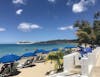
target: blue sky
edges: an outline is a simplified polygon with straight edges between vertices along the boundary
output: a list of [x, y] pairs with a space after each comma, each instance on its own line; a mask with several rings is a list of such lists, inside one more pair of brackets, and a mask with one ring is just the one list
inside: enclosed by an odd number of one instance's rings
[[89, 20], [91, 23], [93, 20], [93, 14], [100, 9], [100, 0], [0, 0], [0, 43], [15, 43], [20, 40], [32, 41], [34, 42], [38, 41], [42, 41], [58, 39], [75, 39], [77, 38], [75, 34], [75, 28], [73, 28], [73, 25], [76, 20]]

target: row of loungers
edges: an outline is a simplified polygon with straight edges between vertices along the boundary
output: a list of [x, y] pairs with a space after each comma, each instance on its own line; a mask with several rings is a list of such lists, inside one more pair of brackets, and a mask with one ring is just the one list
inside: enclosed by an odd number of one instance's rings
[[36, 59], [35, 61], [34, 58], [29, 59], [24, 62], [25, 63], [21, 65], [17, 62], [6, 64], [4, 64], [1, 68], [0, 73], [0, 77], [8, 77], [13, 75], [17, 75], [15, 74], [18, 73], [17, 67], [18, 68], [24, 68], [34, 66], [36, 65], [33, 63], [38, 62], [44, 62], [44, 58], [43, 57], [39, 57], [39, 55]]
[[1, 77], [7, 77], [11, 75], [16, 74], [17, 70], [17, 67], [18, 63], [11, 63], [9, 64], [5, 64], [1, 67], [0, 76]]

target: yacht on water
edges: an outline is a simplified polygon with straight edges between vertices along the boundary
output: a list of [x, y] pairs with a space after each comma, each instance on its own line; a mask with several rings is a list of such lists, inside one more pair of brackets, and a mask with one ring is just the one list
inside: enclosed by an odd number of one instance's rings
[[33, 44], [33, 42], [27, 41], [21, 41], [17, 42], [17, 44]]

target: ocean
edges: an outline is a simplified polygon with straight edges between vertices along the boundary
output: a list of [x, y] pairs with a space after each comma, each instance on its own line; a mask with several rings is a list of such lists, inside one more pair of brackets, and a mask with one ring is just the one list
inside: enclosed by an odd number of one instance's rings
[[0, 57], [1, 57], [8, 54], [15, 54], [20, 56], [25, 53], [31, 51], [33, 51], [33, 53], [35, 49], [41, 49], [50, 50], [54, 48], [63, 48], [69, 46], [67, 47], [71, 46], [75, 46], [78, 44], [68, 43], [66, 44], [0, 44]]

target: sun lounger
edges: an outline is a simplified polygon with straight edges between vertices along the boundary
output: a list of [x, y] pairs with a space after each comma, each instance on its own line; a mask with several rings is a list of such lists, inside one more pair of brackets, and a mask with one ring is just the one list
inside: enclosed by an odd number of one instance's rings
[[14, 64], [11, 69], [11, 74], [15, 74], [17, 70], [17, 67], [19, 63], [14, 63]]
[[14, 63], [12, 67], [11, 66], [10, 64], [5, 68], [4, 69], [0, 75], [0, 77], [7, 77], [16, 73], [17, 69], [17, 67], [18, 63]]
[[45, 62], [46, 61], [44, 56], [37, 56], [35, 61], [36, 63]]
[[5, 68], [4, 70], [0, 75], [0, 77], [7, 77], [11, 74], [10, 67]]
[[18, 68], [23, 68], [28, 67], [34, 65], [34, 60], [33, 59], [29, 59], [27, 60], [26, 60], [24, 64], [22, 64], [18, 65]]
[[32, 66], [30, 65], [33, 65], [33, 60], [31, 59], [32, 60], [27, 60], [23, 65], [24, 69], [26, 67]]

